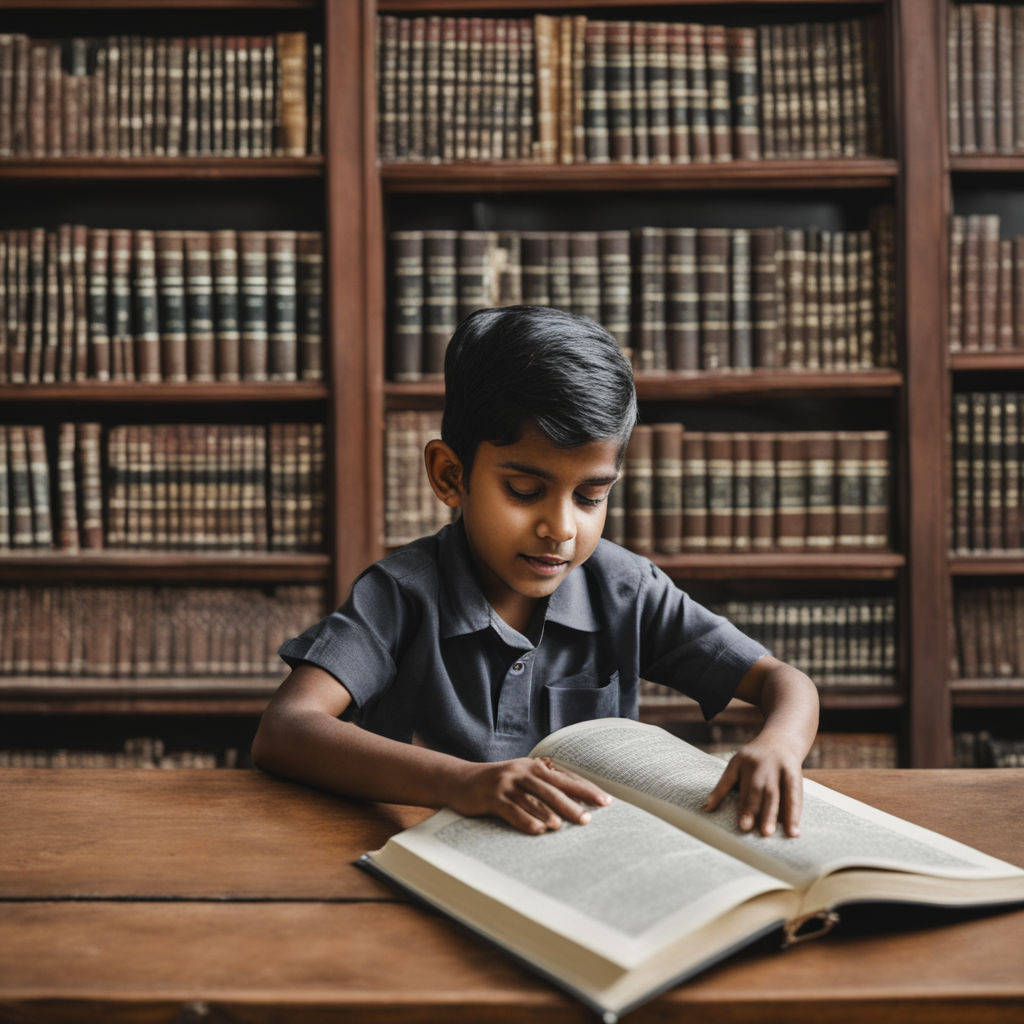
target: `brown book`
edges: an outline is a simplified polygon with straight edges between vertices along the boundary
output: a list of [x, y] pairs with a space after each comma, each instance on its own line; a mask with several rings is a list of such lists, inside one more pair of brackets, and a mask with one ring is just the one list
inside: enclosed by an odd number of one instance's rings
[[977, 134], [978, 152], [993, 153], [997, 151], [996, 80], [996, 5], [985, 3], [976, 3], [967, 6], [973, 19], [975, 125]]
[[172, 382], [182, 382], [188, 379], [187, 349], [188, 337], [185, 290], [185, 263], [184, 232], [175, 230], [160, 230], [155, 232], [154, 242], [157, 285], [157, 296], [160, 342], [160, 363], [164, 380]]
[[707, 58], [705, 47], [705, 26], [697, 22], [687, 23], [688, 37], [688, 46], [690, 106], [690, 137], [692, 158], [694, 162], [709, 162], [712, 155], [710, 117], [710, 94]]
[[241, 360], [241, 374], [243, 380], [262, 381], [268, 378], [268, 329], [267, 306], [268, 277], [266, 232], [259, 230], [238, 231], [241, 298], [240, 306]]
[[305, 380], [322, 380], [324, 376], [324, 330], [323, 233], [319, 231], [299, 231], [297, 242], [298, 280], [298, 314], [300, 379]]
[[669, 24], [662, 22], [652, 22], [647, 25], [647, 45], [646, 49], [647, 77], [648, 144], [650, 163], [668, 163], [672, 161], [671, 110], [669, 87]]
[[110, 339], [111, 379], [116, 380], [135, 380], [134, 353], [134, 339], [131, 304], [132, 230], [113, 227], [110, 231], [108, 282], [110, 301]]
[[532, 158], [542, 163], [556, 163], [559, 147], [558, 120], [558, 83], [559, 38], [558, 17], [537, 13], [533, 18], [533, 33], [535, 52], [537, 138]]
[[703, 551], [709, 547], [707, 462], [705, 451], [705, 433], [685, 430], [683, 436], [683, 533], [682, 546], [685, 551]]
[[732, 115], [730, 95], [730, 79], [729, 56], [725, 26], [708, 24], [705, 28], [705, 40], [709, 94], [708, 100], [711, 154], [714, 161], [720, 162], [732, 160]]
[[626, 506], [625, 513], [625, 546], [637, 552], [653, 552], [655, 548], [655, 522], [656, 516], [654, 486], [654, 438], [652, 425], [639, 424], [635, 427], [627, 448], [625, 459]]
[[230, 229], [214, 229], [211, 233], [211, 262], [213, 277], [213, 316], [216, 375], [218, 380], [234, 382], [241, 380], [241, 342], [239, 312], [240, 296], [239, 258], [237, 233]]
[[185, 300], [187, 339], [186, 354], [187, 375], [189, 380], [200, 382], [210, 382], [216, 379], [216, 365], [213, 317], [213, 270], [210, 232], [203, 230], [188, 230], [183, 232], [185, 255]]
[[730, 330], [729, 313], [728, 259], [730, 240], [730, 230], [723, 228], [699, 228], [697, 232], [698, 288], [700, 298], [701, 368], [705, 370], [721, 369], [730, 365], [729, 343]]
[[156, 246], [155, 231], [148, 229], [137, 229], [134, 233], [133, 298], [135, 330], [135, 360], [136, 378], [141, 381], [152, 382], [161, 380], [161, 341], [158, 308], [158, 286], [156, 266]]
[[1021, 409], [1021, 394], [1017, 392], [1006, 392], [1002, 394], [1003, 410], [1003, 435], [1001, 439], [1003, 459], [1002, 528], [1001, 532], [1004, 548], [1010, 550], [1019, 550], [1022, 544], [1021, 488], [1022, 484], [1020, 415]]
[[269, 330], [268, 371], [271, 380], [294, 381], [299, 377], [297, 266], [297, 238], [295, 230], [272, 230], [267, 232], [268, 284], [268, 326]]
[[957, 351], [963, 348], [963, 267], [965, 236], [965, 217], [955, 215], [950, 217], [950, 226], [948, 266], [948, 307], [947, 330], [950, 351]]
[[630, 255], [630, 236], [628, 230], [610, 230], [598, 232], [600, 271], [600, 295], [601, 311], [600, 322], [615, 337], [624, 353], [631, 359], [633, 341], [631, 317], [632, 309], [632, 269]]
[[889, 516], [890, 482], [889, 435], [884, 431], [866, 431], [863, 436], [864, 494], [864, 531], [865, 545], [869, 548], [883, 549], [889, 547]]
[[774, 432], [763, 431], [751, 434], [751, 548], [757, 552], [772, 549], [775, 545], [778, 486], [775, 449], [777, 436]]
[[280, 32], [276, 36], [278, 77], [277, 85], [279, 134], [282, 154], [286, 156], [302, 156], [306, 155], [307, 123], [306, 90], [307, 64], [306, 34], [301, 32]]
[[753, 307], [753, 339], [754, 365], [767, 368], [775, 368], [778, 352], [779, 317], [778, 266], [780, 228], [758, 228], [751, 231]]
[[739, 551], [749, 551], [752, 546], [753, 490], [753, 441], [755, 435], [745, 432], [734, 432], [732, 436], [733, 460], [733, 506], [732, 531], [733, 549]]
[[707, 524], [708, 546], [711, 551], [729, 551], [733, 545], [733, 490], [734, 468], [732, 434], [714, 431], [704, 433], [704, 447], [707, 471]]
[[649, 129], [648, 66], [648, 23], [643, 21], [631, 21], [629, 27], [630, 37], [631, 93], [632, 104], [631, 117], [633, 136], [633, 161], [640, 163], [649, 163], [651, 158]]
[[865, 471], [864, 436], [861, 432], [849, 431], [838, 431], [835, 436], [836, 494], [836, 546], [840, 549], [857, 549], [865, 546]]
[[76, 424], [77, 446], [77, 462], [80, 509], [80, 535], [82, 548], [89, 550], [102, 549], [104, 532], [101, 454], [101, 428], [99, 423], [85, 422]]
[[958, 553], [966, 553], [971, 548], [971, 462], [972, 458], [971, 433], [972, 426], [970, 397], [966, 393], [957, 392], [952, 395], [952, 526], [951, 548]]
[[776, 544], [781, 551], [800, 551], [807, 547], [808, 487], [808, 464], [806, 438], [804, 434], [791, 431], [782, 431], [777, 435], [775, 450], [777, 481], [776, 530]]
[[668, 364], [666, 338], [666, 229], [651, 227], [641, 227], [633, 230], [636, 266], [636, 299], [637, 319], [634, 346], [634, 366], [638, 372], [665, 370]]
[[995, 215], [981, 215], [980, 220], [981, 232], [979, 258], [979, 325], [978, 329], [979, 345], [982, 350], [990, 350], [996, 348], [996, 331], [998, 308], [999, 266], [999, 217]]
[[1013, 276], [1014, 272], [1013, 243], [1012, 239], [1000, 239], [998, 243], [998, 264], [995, 339], [995, 347], [999, 349], [1012, 349], [1014, 345], [1014, 313]]
[[837, 542], [837, 502], [836, 435], [832, 432], [815, 431], [807, 434], [805, 440], [807, 463], [807, 521], [806, 543], [809, 550], [822, 551], [835, 549]]
[[698, 279], [697, 228], [680, 227], [665, 229], [665, 322], [668, 368], [677, 371], [697, 371], [700, 367], [700, 344], [701, 338], [700, 299]]
[[53, 520], [50, 502], [50, 472], [44, 427], [40, 425], [28, 425], [23, 427], [23, 433], [27, 454], [31, 498], [32, 546], [38, 549], [47, 549], [53, 546]]
[[630, 162], [634, 159], [631, 34], [630, 23], [622, 20], [614, 20], [606, 23], [606, 46], [607, 68], [606, 86], [609, 117], [611, 156], [616, 162]]
[[999, 393], [988, 392], [987, 397], [987, 411], [986, 418], [987, 440], [986, 450], [984, 534], [986, 550], [999, 551], [1004, 549], [1003, 520], [1004, 468], [1003, 396]]
[[653, 549], [660, 553], [673, 554], [683, 550], [683, 460], [682, 455], [683, 425], [677, 421], [652, 424], [653, 436]]

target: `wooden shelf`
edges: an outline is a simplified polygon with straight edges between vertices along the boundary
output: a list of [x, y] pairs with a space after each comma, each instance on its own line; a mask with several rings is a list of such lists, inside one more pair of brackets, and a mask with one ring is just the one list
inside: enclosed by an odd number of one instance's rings
[[953, 680], [950, 685], [954, 708], [1024, 708], [1024, 679], [997, 678], [999, 679], [983, 678], [985, 679], [961, 679]]
[[244, 11], [263, 10], [316, 10], [323, 0], [3, 0], [1, 6], [6, 10], [54, 10], [91, 12], [97, 10], [141, 11], [162, 10]]
[[1024, 370], [1024, 351], [1003, 350], [999, 351], [970, 352], [960, 351], [950, 353], [949, 360], [950, 369], [954, 371], [985, 371]]
[[[648, 373], [637, 373], [635, 379], [638, 398], [642, 401], [689, 400], [715, 399], [730, 396], [782, 396], [811, 393], [820, 393], [865, 396], [882, 396], [896, 394], [903, 384], [902, 373], [892, 369], [863, 369], [844, 371], [785, 371], [770, 369], [753, 369], [748, 371], [720, 371]], [[443, 399], [444, 387], [441, 380], [427, 380], [418, 382], [386, 382], [383, 387], [386, 399], [394, 405], [439, 403]]]
[[948, 567], [951, 576], [1001, 576], [1024, 575], [1024, 552], [1017, 551], [1004, 554], [999, 553], [966, 555], [950, 555]]
[[684, 579], [813, 579], [884, 580], [895, 579], [906, 562], [902, 555], [889, 551], [875, 552], [826, 553], [798, 552], [789, 553], [773, 551], [766, 553], [731, 552], [718, 554], [702, 553], [650, 556], [654, 562], [673, 578]]
[[873, 188], [893, 187], [898, 177], [898, 164], [894, 159], [866, 157], [828, 160], [741, 161], [695, 164], [596, 164], [556, 165], [505, 161], [454, 164], [393, 163], [380, 166], [381, 185], [386, 193], [549, 192], [571, 190], [611, 191], [719, 190], [742, 189], [753, 187], [785, 190]]
[[7, 184], [38, 184], [44, 182], [122, 181], [129, 180], [215, 180], [224, 181], [270, 179], [318, 179], [324, 176], [325, 164], [322, 156], [300, 157], [229, 158], [223, 157], [84, 157], [4, 158], [0, 163], [0, 182]]
[[164, 382], [142, 383], [123, 381], [110, 382], [83, 381], [71, 383], [47, 384], [0, 384], [0, 403], [25, 403], [40, 402], [128, 404], [175, 403], [180, 402], [203, 403], [302, 402], [324, 402], [329, 396], [329, 390], [325, 384], [317, 382], [242, 382], [180, 383]]
[[949, 170], [954, 173], [964, 172], [969, 173], [983, 172], [988, 173], [1019, 173], [1024, 172], [1024, 155], [1018, 154], [978, 154], [949, 156]]
[[[825, 711], [898, 711], [905, 707], [906, 699], [903, 693], [892, 688], [860, 688], [854, 689], [821, 687], [819, 691], [820, 706]], [[698, 704], [683, 697], [675, 698], [669, 697], [664, 699], [642, 698], [640, 709], [640, 720], [653, 723], [682, 723], [704, 724], [705, 720]], [[756, 708], [734, 698], [715, 720], [719, 724], [759, 724], [763, 717]]]
[[[555, 10], [615, 8], [621, 10], [624, 6], [621, 0], [562, 0], [554, 4], [529, 0], [433, 0], [426, 6], [422, 0], [380, 0], [376, 8], [382, 13], [397, 13], [420, 14], [427, 7], [431, 12], [456, 11], [473, 11], [544, 10], [550, 8]], [[707, 7], [736, 7], [736, 0], [645, 0], [636, 7], [651, 8], [666, 7], [683, 8], [694, 6]], [[853, 6], [864, 7], [866, 3], [853, 0], [783, 0], [783, 6], [813, 5], [818, 6]], [[742, 0], [743, 6], [749, 7], [766, 6], [780, 7], [780, 0]], [[879, 6], [882, 0], [867, 0], [867, 5]]]
[[259, 715], [280, 683], [282, 677], [237, 677], [153, 678], [149, 679], [40, 676], [7, 677], [0, 679], [0, 713], [23, 714], [226, 714]]
[[57, 552], [0, 552], [0, 581], [7, 583], [108, 583], [115, 582], [186, 583], [194, 581], [225, 583], [327, 583], [331, 561], [327, 554], [282, 552], [224, 552], [206, 553], [133, 551], [119, 550], [72, 554]]

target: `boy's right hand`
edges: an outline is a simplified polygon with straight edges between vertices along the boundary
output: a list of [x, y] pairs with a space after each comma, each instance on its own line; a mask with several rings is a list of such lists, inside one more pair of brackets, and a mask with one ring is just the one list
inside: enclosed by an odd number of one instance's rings
[[548, 758], [523, 757], [503, 762], [472, 764], [455, 785], [448, 804], [455, 810], [467, 816], [493, 815], [528, 833], [537, 834], [560, 828], [563, 820], [585, 825], [591, 818], [583, 803], [601, 807], [611, 802], [611, 796], [589, 781], [571, 772], [557, 768]]

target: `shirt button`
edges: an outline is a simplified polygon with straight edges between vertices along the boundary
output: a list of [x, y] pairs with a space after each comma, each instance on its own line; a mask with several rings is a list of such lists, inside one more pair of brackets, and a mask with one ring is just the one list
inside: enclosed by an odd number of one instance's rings
[[517, 661], [519, 662], [514, 663], [510, 671], [514, 674], [520, 674], [524, 671], [525, 667], [524, 663], [521, 661]]

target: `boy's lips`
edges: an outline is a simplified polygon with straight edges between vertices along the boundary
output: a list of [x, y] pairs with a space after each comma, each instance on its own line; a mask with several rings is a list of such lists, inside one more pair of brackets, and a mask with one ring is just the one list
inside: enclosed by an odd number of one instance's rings
[[570, 560], [547, 555], [536, 556], [525, 554], [520, 555], [531, 568], [540, 573], [546, 575], [554, 575], [570, 562]]

